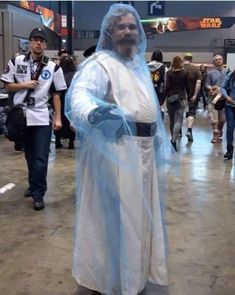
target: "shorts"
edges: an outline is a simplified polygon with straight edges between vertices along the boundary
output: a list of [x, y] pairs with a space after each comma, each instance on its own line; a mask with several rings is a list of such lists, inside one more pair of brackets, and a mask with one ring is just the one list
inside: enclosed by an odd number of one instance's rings
[[224, 109], [220, 110], [219, 111], [215, 109], [214, 105], [211, 103], [209, 103], [208, 106], [208, 117], [211, 124], [216, 124], [220, 122], [220, 123], [224, 123], [226, 120], [225, 114], [225, 110]]
[[193, 102], [189, 100], [187, 101], [188, 103], [188, 112], [186, 112], [186, 118], [189, 117], [195, 117], [196, 115], [198, 104], [198, 100], [197, 100], [194, 102]]

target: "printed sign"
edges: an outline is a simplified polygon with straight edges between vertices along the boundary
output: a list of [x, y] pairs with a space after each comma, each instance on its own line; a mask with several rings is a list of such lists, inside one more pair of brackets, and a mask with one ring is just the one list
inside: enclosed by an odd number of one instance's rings
[[145, 19], [141, 20], [146, 34], [154, 34], [158, 33], [161, 34], [166, 32], [185, 31], [190, 30], [213, 29], [230, 28], [235, 22], [235, 17], [199, 17], [201, 18], [195, 17], [158, 17], [160, 18]]
[[151, 16], [163, 16], [165, 13], [165, 1], [148, 1], [148, 15]]

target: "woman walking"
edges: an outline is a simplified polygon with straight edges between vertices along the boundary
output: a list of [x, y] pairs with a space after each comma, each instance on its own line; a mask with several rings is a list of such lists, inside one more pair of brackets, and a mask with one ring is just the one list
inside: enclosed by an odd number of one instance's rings
[[188, 87], [187, 80], [188, 76], [187, 72], [183, 68], [183, 62], [180, 56], [175, 56], [172, 62], [171, 69], [167, 72], [166, 89], [166, 94], [167, 108], [169, 116], [169, 121], [171, 137], [172, 137], [171, 142], [175, 150], [177, 151], [177, 141], [181, 128], [183, 120], [184, 111], [186, 106], [186, 97], [187, 99], [186, 92], [188, 95]]

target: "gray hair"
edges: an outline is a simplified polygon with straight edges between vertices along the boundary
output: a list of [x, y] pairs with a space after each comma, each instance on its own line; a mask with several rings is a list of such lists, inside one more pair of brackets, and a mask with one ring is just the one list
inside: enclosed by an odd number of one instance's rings
[[213, 61], [215, 61], [217, 57], [221, 57], [223, 61], [223, 56], [220, 54], [216, 54], [215, 56], [214, 54]]
[[110, 8], [108, 12], [105, 16], [102, 23], [101, 28], [101, 33], [97, 51], [104, 49], [112, 50], [112, 33], [116, 25], [120, 20], [122, 16], [129, 14], [133, 15], [136, 21], [137, 27], [139, 34], [139, 41], [136, 47], [140, 46], [139, 50], [144, 52], [146, 44], [145, 35], [143, 28], [141, 24], [139, 16], [137, 12], [133, 6], [124, 4], [113, 4]]

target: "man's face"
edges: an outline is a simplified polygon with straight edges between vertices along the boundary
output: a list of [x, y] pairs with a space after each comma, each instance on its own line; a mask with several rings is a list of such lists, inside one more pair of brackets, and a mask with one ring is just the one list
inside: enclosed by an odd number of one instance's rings
[[216, 55], [214, 58], [214, 63], [215, 67], [221, 67], [223, 64], [223, 57], [220, 55]]
[[43, 54], [43, 53], [46, 48], [46, 41], [39, 37], [33, 37], [30, 41], [30, 46], [31, 50], [35, 55], [39, 55], [39, 56]]
[[112, 32], [112, 39], [114, 50], [118, 51], [121, 55], [123, 55], [127, 57], [132, 57], [135, 52], [137, 48], [136, 46], [139, 39], [139, 34], [137, 24], [134, 16], [130, 13], [129, 14], [123, 15], [120, 19], [116, 24]]

